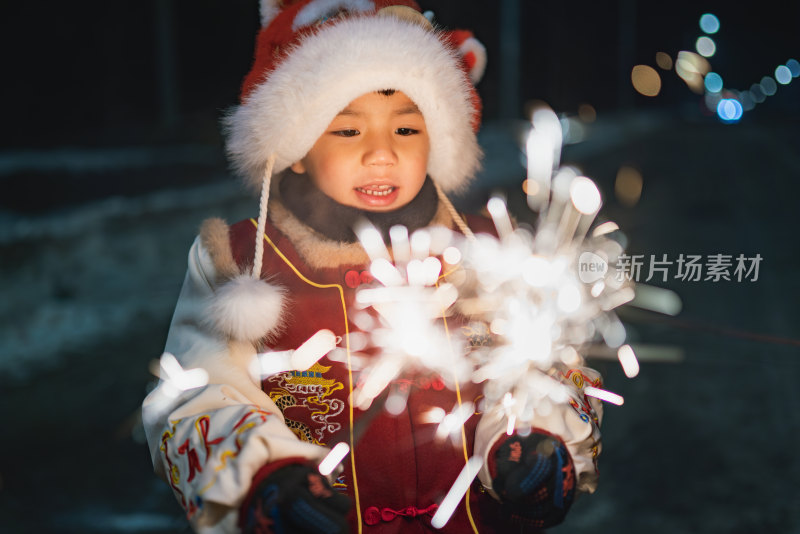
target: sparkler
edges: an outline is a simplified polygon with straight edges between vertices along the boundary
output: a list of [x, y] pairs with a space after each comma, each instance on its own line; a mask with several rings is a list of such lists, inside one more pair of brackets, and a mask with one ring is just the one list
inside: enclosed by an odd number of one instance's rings
[[[362, 410], [368, 409], [372, 402], [396, 378], [402, 374], [429, 372], [438, 373], [452, 387], [452, 379], [467, 380], [471, 371], [470, 363], [461, 356], [461, 348], [454, 349], [446, 332], [436, 320], [447, 314], [458, 297], [458, 292], [451, 283], [438, 283], [443, 267], [442, 261], [438, 259], [450, 246], [454, 235], [447, 229], [418, 230], [410, 236], [404, 227], [393, 227], [390, 232], [395, 263], [389, 261], [389, 254], [378, 232], [366, 222], [355, 231], [372, 259], [370, 272], [382, 286], [362, 289], [356, 294], [356, 303], [363, 308], [355, 314], [354, 321], [362, 323], [370, 333], [369, 338], [378, 353], [362, 371], [360, 382], [354, 391], [353, 402]], [[393, 391], [386, 400], [386, 407], [392, 413], [400, 413], [405, 407], [405, 398], [401, 392]], [[375, 313], [366, 312], [367, 307]]]
[[[533, 127], [527, 142], [528, 172], [525, 186], [529, 207], [539, 215], [535, 230], [514, 226], [503, 199], [493, 197], [487, 207], [497, 230], [498, 237], [483, 234], [467, 237], [452, 233], [417, 231], [410, 238], [404, 228], [391, 229], [393, 262], [376, 229], [366, 226], [356, 232], [372, 260], [371, 272], [382, 286], [358, 291], [356, 299], [361, 306], [375, 310], [372, 315], [362, 316], [372, 344], [379, 351], [363, 371], [353, 401], [364, 410], [398, 375], [425, 370], [439, 374], [444, 381], [469, 377], [476, 383], [484, 383], [480, 412], [500, 411], [507, 419], [507, 432], [529, 432], [537, 415], [546, 415], [557, 405], [583, 394], [617, 404], [624, 402], [621, 396], [586, 384], [581, 392], [566, 384], [565, 371], [583, 365], [585, 353], [599, 341], [617, 353], [627, 375], [635, 376], [639, 366], [632, 348], [625, 344], [625, 329], [613, 310], [635, 297], [631, 282], [613, 269], [624, 248], [613, 239], [619, 227], [609, 221], [589, 232], [602, 203], [596, 184], [573, 168], [559, 166], [562, 134], [557, 116], [549, 109], [538, 109], [533, 116]], [[462, 345], [454, 348], [437, 319], [455, 312], [488, 326], [494, 344], [467, 352]], [[435, 515], [435, 527], [445, 525], [478, 469], [479, 458], [470, 460]], [[453, 435], [453, 426], [463, 426], [463, 405], [446, 414], [443, 409], [429, 415], [432, 422], [439, 422], [437, 437]], [[443, 264], [437, 257], [443, 257], [446, 265], [458, 265], [459, 276], [451, 283], [438, 284]], [[405, 406], [404, 398], [394, 404], [394, 414]]]
[[[498, 238], [480, 234], [475, 240], [462, 242], [462, 266], [470, 276], [469, 282], [459, 287], [459, 308], [464, 314], [488, 323], [495, 345], [472, 353], [474, 382], [484, 382], [483, 412], [498, 410], [507, 417], [509, 435], [517, 429], [529, 428], [537, 415], [543, 415], [575, 393], [561, 381], [564, 370], [582, 365], [588, 346], [600, 339], [613, 350], [622, 347], [625, 339], [624, 327], [612, 310], [635, 298], [630, 282], [619, 278], [612, 267], [624, 248], [612, 238], [618, 227], [612, 222], [603, 223], [587, 236], [602, 203], [599, 191], [591, 180], [570, 167], [559, 167], [561, 132], [554, 114], [549, 108], [534, 111], [532, 129], [527, 143], [528, 169], [526, 188], [530, 208], [538, 212], [536, 231], [513, 227], [503, 199], [493, 198], [487, 207], [497, 229]], [[619, 355], [627, 373], [639, 372], [633, 349], [626, 345]], [[623, 398], [596, 388], [582, 393], [620, 404]]]

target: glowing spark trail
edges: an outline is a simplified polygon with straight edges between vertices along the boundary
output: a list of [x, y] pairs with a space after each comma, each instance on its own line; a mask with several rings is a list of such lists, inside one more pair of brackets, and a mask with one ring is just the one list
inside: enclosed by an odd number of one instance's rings
[[638, 375], [639, 371], [639, 364], [635, 354], [630, 345], [623, 345], [618, 351], [618, 357], [625, 374], [628, 378], [632, 378]]
[[163, 372], [160, 377], [164, 379], [163, 390], [165, 395], [173, 398], [178, 396], [181, 392], [205, 386], [208, 382], [208, 373], [203, 369], [198, 368], [196, 369], [184, 370], [173, 354], [166, 352], [160, 357], [160, 367]]
[[438, 508], [431, 521], [433, 527], [439, 529], [443, 528], [447, 523], [475, 477], [483, 464], [482, 458], [473, 456], [467, 462], [451, 488]]
[[326, 476], [332, 473], [343, 459], [349, 452], [350, 448], [348, 444], [344, 442], [340, 442], [332, 448], [330, 452], [326, 456], [320, 463], [318, 467], [319, 474]]
[[304, 371], [308, 369], [329, 352], [336, 347], [336, 336], [329, 330], [324, 329], [317, 332], [296, 349], [284, 351], [273, 351], [257, 354], [250, 368], [251, 374], [260, 379], [282, 372], [291, 370]]
[[602, 389], [589, 386], [587, 386], [583, 389], [585, 394], [602, 400], [616, 405], [622, 405], [624, 401], [623, 397], [614, 393]]

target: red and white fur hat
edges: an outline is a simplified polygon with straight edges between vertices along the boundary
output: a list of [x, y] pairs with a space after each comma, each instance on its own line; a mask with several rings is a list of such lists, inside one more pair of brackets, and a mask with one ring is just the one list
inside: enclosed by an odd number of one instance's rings
[[260, 188], [270, 156], [274, 156], [273, 172], [280, 172], [305, 156], [335, 116], [353, 100], [366, 93], [386, 89], [402, 91], [420, 108], [431, 140], [428, 173], [437, 185], [447, 192], [457, 192], [466, 186], [478, 168], [481, 154], [475, 134], [480, 121], [480, 101], [473, 86], [481, 77], [486, 63], [485, 49], [468, 31], [436, 31], [413, 0], [261, 0], [261, 28], [257, 41], [254, 63], [242, 86], [241, 102], [225, 120], [228, 153], [232, 163], [250, 185]]
[[336, 115], [353, 100], [370, 92], [391, 89], [405, 93], [421, 110], [431, 140], [427, 172], [462, 230], [469, 232], [444, 194], [464, 189], [478, 168], [481, 152], [475, 135], [480, 122], [481, 103], [473, 85], [482, 77], [486, 62], [485, 48], [466, 30], [448, 31], [436, 30], [413, 0], [261, 0], [261, 29], [257, 39], [254, 63], [243, 84], [240, 104], [225, 119], [228, 155], [235, 168], [254, 189], [262, 188], [253, 270], [231, 278], [214, 296], [210, 318], [215, 327], [236, 339], [256, 340], [278, 327], [284, 292], [261, 279], [263, 244], [261, 237], [266, 220], [271, 176], [305, 157]]

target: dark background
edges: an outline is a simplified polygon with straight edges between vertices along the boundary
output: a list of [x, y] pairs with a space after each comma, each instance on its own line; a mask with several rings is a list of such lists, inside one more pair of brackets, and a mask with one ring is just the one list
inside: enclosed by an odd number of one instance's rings
[[[478, 207], [491, 190], [504, 189], [513, 207], [524, 174], [519, 143], [530, 101], [543, 100], [562, 116], [576, 118], [579, 106], [590, 104], [598, 119], [584, 123], [585, 141], [565, 147], [563, 159], [597, 181], [605, 197], [601, 217], [617, 221], [627, 237], [630, 254], [726, 254], [764, 257], [757, 282], [671, 280], [660, 285], [680, 294], [684, 310], [675, 318], [629, 308], [620, 311], [634, 347], [657, 347], [676, 359], [643, 359], [641, 375], [629, 381], [614, 362], [592, 361], [605, 375], [607, 388], [626, 396], [624, 407], [607, 407], [599, 492], [578, 502], [559, 533], [618, 532], [800, 533], [797, 379], [800, 373], [799, 250], [794, 226], [800, 203], [800, 83], [796, 79], [733, 124], [723, 124], [674, 72], [656, 68], [655, 54], [693, 50], [700, 15], [711, 11], [722, 21], [712, 66], [732, 89], [746, 89], [792, 57], [800, 59], [800, 4], [776, 2], [565, 2], [436, 0], [423, 3], [444, 26], [472, 28], [488, 49], [489, 65], [479, 88], [486, 112], [480, 137], [487, 159], [471, 195], [456, 200], [463, 207]], [[234, 220], [257, 213], [256, 200], [242, 191], [227, 170], [218, 123], [223, 112], [236, 103], [239, 84], [249, 67], [258, 20], [256, 1], [165, 0], [90, 2], [15, 2], [0, 7], [2, 126], [0, 130], [0, 442], [0, 529], [5, 532], [182, 532], [187, 527], [167, 486], [154, 477], [138, 420], [138, 407], [152, 378], [147, 365], [160, 355], [193, 235], [203, 218], [218, 215]], [[615, 177], [623, 164], [640, 170], [644, 185], [640, 201], [631, 207], [614, 195]], [[629, 72], [636, 63], [654, 66], [663, 80], [660, 95], [648, 98], [633, 91]]]

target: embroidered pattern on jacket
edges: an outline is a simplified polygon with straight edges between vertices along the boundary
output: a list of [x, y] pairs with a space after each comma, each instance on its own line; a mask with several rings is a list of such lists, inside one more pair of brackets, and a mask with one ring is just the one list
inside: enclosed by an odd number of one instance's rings
[[[332, 367], [323, 365], [318, 362], [306, 371], [295, 371], [279, 373], [265, 380], [265, 389], [284, 415], [287, 425], [302, 440], [324, 446], [328, 437], [342, 428], [342, 424], [333, 420], [344, 411], [345, 401], [332, 395], [335, 391], [344, 390], [344, 383], [323, 377]], [[310, 428], [308, 424], [298, 420], [297, 413], [302, 413], [304, 419], [317, 424]], [[291, 407], [290, 414], [285, 412]], [[311, 412], [306, 414], [301, 411]]]
[[[220, 437], [209, 439], [212, 432], [212, 418], [207, 414], [200, 415], [193, 419], [171, 420], [169, 429], [162, 434], [160, 447], [167, 470], [169, 482], [177, 498], [186, 512], [189, 519], [203, 507], [202, 495], [216, 484], [218, 472], [225, 468], [228, 460], [237, 457], [242, 450], [245, 434], [266, 421], [272, 414], [250, 405], [231, 427], [224, 423], [213, 432]], [[209, 482], [203, 487], [197, 490], [195, 495], [185, 494], [181, 490], [182, 478], [184, 483], [192, 481], [206, 470], [215, 473]], [[232, 433], [234, 437], [232, 446], [223, 444]]]

